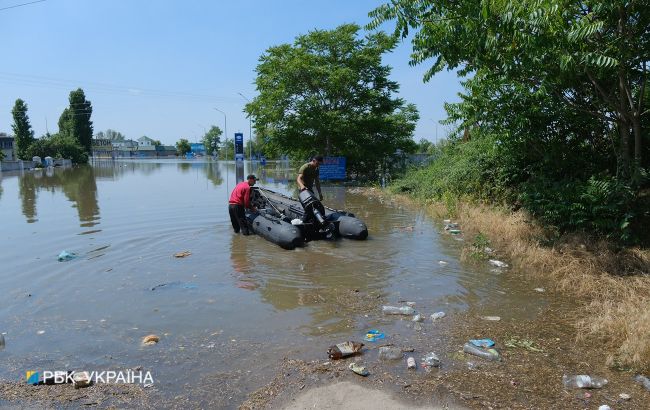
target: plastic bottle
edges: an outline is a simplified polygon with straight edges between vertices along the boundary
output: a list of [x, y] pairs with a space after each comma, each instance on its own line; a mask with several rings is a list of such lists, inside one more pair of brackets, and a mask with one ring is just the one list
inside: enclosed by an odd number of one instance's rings
[[439, 367], [440, 365], [440, 360], [436, 354], [432, 352], [431, 352], [424, 356], [421, 360], [421, 366], [424, 368]]
[[595, 376], [583, 375], [563, 375], [562, 379], [563, 383], [566, 388], [590, 388], [597, 389], [601, 388], [608, 383], [607, 379]]
[[379, 349], [379, 358], [383, 360], [393, 360], [400, 359], [403, 357], [403, 353], [401, 349], [396, 347], [384, 346]]
[[414, 308], [409, 306], [396, 307], [392, 306], [383, 306], [381, 311], [385, 314], [400, 315], [413, 315], [415, 312]]
[[466, 353], [490, 360], [497, 361], [501, 360], [500, 354], [497, 350], [492, 348], [486, 349], [475, 346], [470, 343], [466, 343], [463, 347], [463, 351]]
[[445, 312], [441, 311], [439, 312], [434, 313], [430, 316], [431, 320], [435, 322], [436, 320], [444, 318], [446, 316]]
[[348, 341], [349, 342], [340, 343], [336, 345], [330, 346], [328, 349], [328, 354], [329, 358], [335, 360], [358, 353], [364, 345], [363, 343]]
[[650, 379], [642, 375], [636, 375], [634, 378], [634, 380], [642, 384], [646, 390], [650, 391]]

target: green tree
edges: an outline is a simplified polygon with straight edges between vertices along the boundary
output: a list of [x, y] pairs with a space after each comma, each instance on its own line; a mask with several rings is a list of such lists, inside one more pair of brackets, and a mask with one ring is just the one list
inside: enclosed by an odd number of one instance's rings
[[400, 86], [389, 78], [391, 67], [381, 64], [382, 55], [394, 49], [397, 43], [396, 39], [381, 33], [370, 34], [359, 39], [360, 28], [353, 24], [344, 24], [331, 31], [316, 30], [297, 37], [292, 45], [284, 44], [269, 48], [261, 57], [257, 69], [256, 85], [259, 95], [246, 106], [246, 112], [254, 118], [256, 133], [268, 137], [270, 145], [276, 145], [283, 152], [302, 158], [314, 153], [348, 156], [349, 168], [354, 172], [373, 174], [377, 170], [384, 157], [412, 143], [412, 135], [418, 116], [415, 106], [395, 96]]
[[221, 147], [218, 152], [218, 158], [222, 160], [233, 160], [234, 158], [234, 139], [226, 139], [226, 140], [222, 142]]
[[191, 147], [189, 142], [187, 139], [181, 138], [176, 144], [177, 152], [182, 156], [191, 151]]
[[14, 122], [12, 128], [15, 137], [16, 157], [20, 159], [27, 159], [26, 154], [27, 149], [34, 142], [34, 133], [31, 127], [27, 113], [28, 108], [25, 102], [21, 99], [17, 99], [12, 110], [12, 114]]
[[100, 132], [96, 134], [95, 138], [100, 139], [106, 139], [110, 140], [114, 142], [121, 142], [125, 141], [125, 136], [119, 132], [111, 129], [107, 129], [104, 133], [104, 131], [100, 131]]
[[91, 102], [87, 100], [83, 90], [80, 88], [69, 93], [69, 106], [63, 112], [59, 120], [59, 133], [63, 136], [69, 136], [75, 140], [89, 153], [91, 150], [93, 131], [93, 125], [90, 119], [92, 114], [92, 107]]
[[49, 156], [56, 158], [62, 158], [69, 159], [76, 164], [84, 164], [88, 162], [88, 154], [85, 150], [76, 140], [69, 136], [58, 133], [53, 135], [47, 134], [35, 140], [26, 151], [30, 157], [37, 156], [42, 158]]
[[213, 154], [213, 151], [219, 151], [221, 140], [220, 142], [220, 137], [223, 133], [221, 129], [217, 126], [213, 125], [207, 133], [202, 137], [201, 142], [204, 145], [206, 152], [209, 155]]
[[[467, 93], [459, 107], [451, 107], [456, 119], [462, 122], [461, 129], [478, 128], [496, 130], [514, 141], [518, 138], [533, 140], [503, 127], [504, 123], [520, 122], [519, 129], [527, 119], [521, 113], [534, 114], [533, 120], [543, 123], [543, 132], [551, 135], [559, 133], [554, 120], [560, 117], [565, 132], [570, 118], [578, 119], [570, 129], [573, 140], [577, 138], [585, 144], [607, 145], [614, 146], [615, 174], [637, 182], [649, 164], [647, 156], [648, 134], [643, 128], [644, 118], [648, 116], [646, 100], [647, 63], [650, 52], [650, 9], [647, 2], [589, 1], [584, 2], [528, 0], [513, 2], [489, 0], [463, 0], [452, 2], [437, 2], [430, 0], [397, 0], [371, 11], [374, 20], [369, 27], [375, 27], [388, 20], [396, 20], [396, 34], [406, 37], [414, 29], [412, 65], [432, 60], [433, 64], [425, 76], [425, 81], [441, 70], [458, 68], [461, 75], [474, 75], [466, 84]], [[530, 107], [520, 105], [510, 112], [502, 109], [515, 93], [518, 101], [532, 102], [537, 111], [532, 113]], [[587, 118], [591, 123], [587, 132], [580, 129]]]
[[152, 144], [155, 146], [161, 146], [162, 144], [160, 140], [153, 140]]

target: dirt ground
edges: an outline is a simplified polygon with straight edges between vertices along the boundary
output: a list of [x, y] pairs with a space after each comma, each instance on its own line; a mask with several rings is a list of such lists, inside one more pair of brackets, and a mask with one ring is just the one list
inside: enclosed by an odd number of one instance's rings
[[[614, 409], [650, 409], [650, 393], [633, 380], [634, 373], [626, 369], [607, 368], [597, 343], [577, 343], [572, 326], [567, 325], [566, 311], [560, 306], [550, 306], [533, 321], [486, 321], [472, 312], [442, 319], [447, 341], [433, 341], [423, 338], [407, 345], [393, 344], [405, 350], [404, 359], [385, 363], [374, 358], [374, 352], [382, 345], [371, 345], [358, 356], [336, 361], [320, 360], [308, 362], [289, 359], [285, 360], [282, 369], [272, 382], [252, 394], [240, 409], [281, 408], [326, 408], [330, 409], [371, 408], [410, 408], [533, 409], [549, 408], [558, 409], [595, 409], [605, 404]], [[478, 338], [487, 335], [493, 339], [502, 356], [502, 362], [492, 362], [463, 353], [462, 346], [468, 339]], [[562, 383], [562, 374], [589, 374], [608, 378], [608, 383], [603, 389], [565, 389]], [[406, 356], [411, 355], [418, 359], [430, 350], [436, 352], [442, 361], [441, 367], [428, 372], [419, 367], [414, 371], [406, 371]], [[350, 362], [362, 362], [371, 374], [364, 378], [353, 373], [347, 368]], [[619, 394], [626, 394], [631, 397], [625, 401]]]

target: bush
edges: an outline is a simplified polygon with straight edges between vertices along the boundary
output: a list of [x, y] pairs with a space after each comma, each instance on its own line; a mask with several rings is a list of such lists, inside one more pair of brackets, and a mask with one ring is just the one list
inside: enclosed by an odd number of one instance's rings
[[633, 238], [632, 229], [636, 214], [635, 208], [636, 198], [631, 187], [610, 176], [592, 177], [585, 181], [577, 180], [567, 180], [556, 182], [542, 180], [529, 182], [522, 185], [522, 192], [519, 196], [522, 205], [543, 222], [557, 228], [560, 232], [581, 231], [602, 236], [624, 242], [630, 242]]
[[56, 135], [42, 137], [34, 141], [26, 150], [27, 158], [31, 158], [36, 155], [44, 159], [47, 155], [56, 158], [62, 158], [69, 159], [76, 164], [84, 164], [88, 162], [88, 155], [83, 147], [73, 138], [54, 134]]

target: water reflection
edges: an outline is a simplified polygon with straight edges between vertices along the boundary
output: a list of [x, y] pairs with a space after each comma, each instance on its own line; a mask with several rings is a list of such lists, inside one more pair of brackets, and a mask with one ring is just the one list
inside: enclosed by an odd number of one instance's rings
[[29, 224], [37, 221], [37, 199], [39, 191], [55, 192], [59, 190], [63, 192], [67, 198], [77, 210], [81, 227], [91, 227], [99, 223], [99, 207], [97, 197], [97, 189], [94, 169], [89, 165], [66, 169], [62, 168], [42, 170], [36, 170], [32, 172], [26, 172], [19, 176], [19, 190], [22, 212]]

